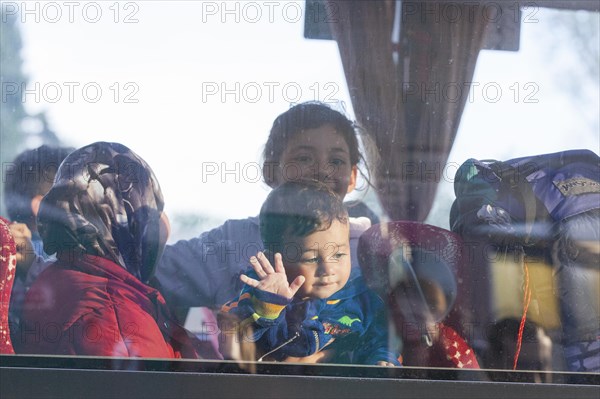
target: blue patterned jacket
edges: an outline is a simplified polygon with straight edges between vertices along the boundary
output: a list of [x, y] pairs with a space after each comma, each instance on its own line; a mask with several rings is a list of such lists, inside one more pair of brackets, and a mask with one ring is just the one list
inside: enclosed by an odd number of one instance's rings
[[[241, 295], [223, 306], [222, 311], [236, 316], [242, 326], [252, 325], [252, 333], [244, 335], [244, 339], [254, 341], [263, 357], [281, 361], [288, 357], [303, 357], [311, 355], [326, 348], [334, 350], [334, 358], [329, 362], [373, 365], [380, 361], [386, 361], [399, 365], [398, 354], [388, 350], [387, 320], [383, 301], [367, 287], [362, 277], [358, 277], [349, 281], [345, 287], [327, 299], [315, 299], [303, 300], [295, 298], [289, 299], [279, 295], [255, 289], [247, 285], [243, 288]], [[256, 278], [253, 272], [248, 272], [249, 277]]]

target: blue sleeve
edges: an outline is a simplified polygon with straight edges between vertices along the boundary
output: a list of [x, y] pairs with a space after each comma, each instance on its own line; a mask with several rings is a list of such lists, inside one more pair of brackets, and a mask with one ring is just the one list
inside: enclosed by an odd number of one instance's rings
[[[227, 303], [221, 308], [221, 312], [233, 316], [238, 324], [234, 328], [244, 332], [244, 339], [248, 339], [252, 342], [256, 342], [260, 340], [264, 341], [267, 352], [271, 347], [275, 348], [278, 344], [276, 337], [280, 335], [285, 343], [287, 332], [287, 324], [285, 320], [285, 308], [291, 301], [290, 299], [271, 293], [255, 289], [247, 285], [245, 285], [239, 297]], [[250, 330], [245, 329], [249, 324], [253, 328]]]
[[[244, 332], [244, 338], [258, 343], [263, 354], [273, 351], [272, 355], [276, 360], [281, 360], [288, 356], [301, 357], [310, 355], [318, 351], [325, 342], [324, 328], [320, 322], [311, 319], [305, 320], [307, 310], [305, 306], [292, 303], [290, 299], [274, 294], [245, 286], [240, 296], [222, 307], [221, 311], [235, 316], [239, 323], [238, 328]], [[250, 333], [246, 328], [249, 324], [252, 328]]]
[[373, 306], [366, 311], [373, 315], [369, 319], [369, 323], [364, 334], [361, 338], [358, 348], [355, 352], [355, 359], [352, 363], [361, 364], [369, 364], [373, 365], [380, 361], [387, 361], [401, 367], [399, 360], [399, 354], [394, 351], [390, 351], [388, 347], [389, 343], [388, 336], [388, 325], [386, 313], [383, 301], [376, 295], [370, 292], [368, 294], [370, 298], [369, 303]]
[[263, 248], [258, 229], [258, 225], [249, 219], [228, 221], [223, 225], [202, 234], [198, 237], [188, 240], [182, 240], [166, 247], [157, 267], [155, 277], [158, 282], [160, 289], [170, 307], [186, 307], [203, 306], [217, 308], [238, 295], [243, 285], [239, 279], [239, 274], [249, 265], [248, 260], [250, 256], [254, 255]]
[[264, 327], [268, 328], [284, 320], [286, 306], [292, 301], [282, 296], [253, 288], [245, 284], [242, 292], [238, 297], [224, 305], [221, 309], [222, 313], [227, 313], [234, 316], [242, 322], [249, 319], [260, 328]]

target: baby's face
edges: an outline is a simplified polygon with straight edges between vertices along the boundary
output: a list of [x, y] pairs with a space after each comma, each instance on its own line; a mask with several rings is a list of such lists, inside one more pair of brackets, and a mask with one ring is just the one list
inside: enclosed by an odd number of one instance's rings
[[331, 296], [344, 287], [348, 280], [351, 269], [351, 261], [349, 237], [349, 225], [335, 220], [327, 230], [314, 232], [305, 237], [285, 237], [285, 247], [282, 255], [285, 269], [290, 283], [298, 276], [304, 276], [305, 281], [296, 295], [301, 298], [317, 298], [324, 299]]

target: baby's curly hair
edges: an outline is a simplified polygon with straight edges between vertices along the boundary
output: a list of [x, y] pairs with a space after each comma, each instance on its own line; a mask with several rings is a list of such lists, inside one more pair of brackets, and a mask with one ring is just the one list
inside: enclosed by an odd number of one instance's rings
[[327, 230], [335, 220], [344, 223], [348, 223], [348, 213], [341, 200], [326, 184], [316, 181], [304, 181], [302, 182], [287, 182], [276, 188], [269, 194], [261, 209], [259, 217], [261, 237], [267, 251], [272, 253], [281, 252], [286, 237], [304, 237], [317, 231]]

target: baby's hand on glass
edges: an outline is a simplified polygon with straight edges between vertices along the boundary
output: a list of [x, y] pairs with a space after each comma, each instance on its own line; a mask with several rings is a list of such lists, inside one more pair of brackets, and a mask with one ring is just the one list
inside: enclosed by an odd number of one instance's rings
[[262, 252], [259, 252], [256, 257], [251, 257], [250, 262], [259, 279], [257, 280], [244, 275], [240, 276], [241, 281], [248, 285], [263, 291], [270, 292], [291, 299], [306, 280], [303, 276], [299, 276], [290, 284], [287, 277], [283, 264], [281, 253], [276, 253], [274, 257], [275, 268], [273, 268], [270, 262]]

